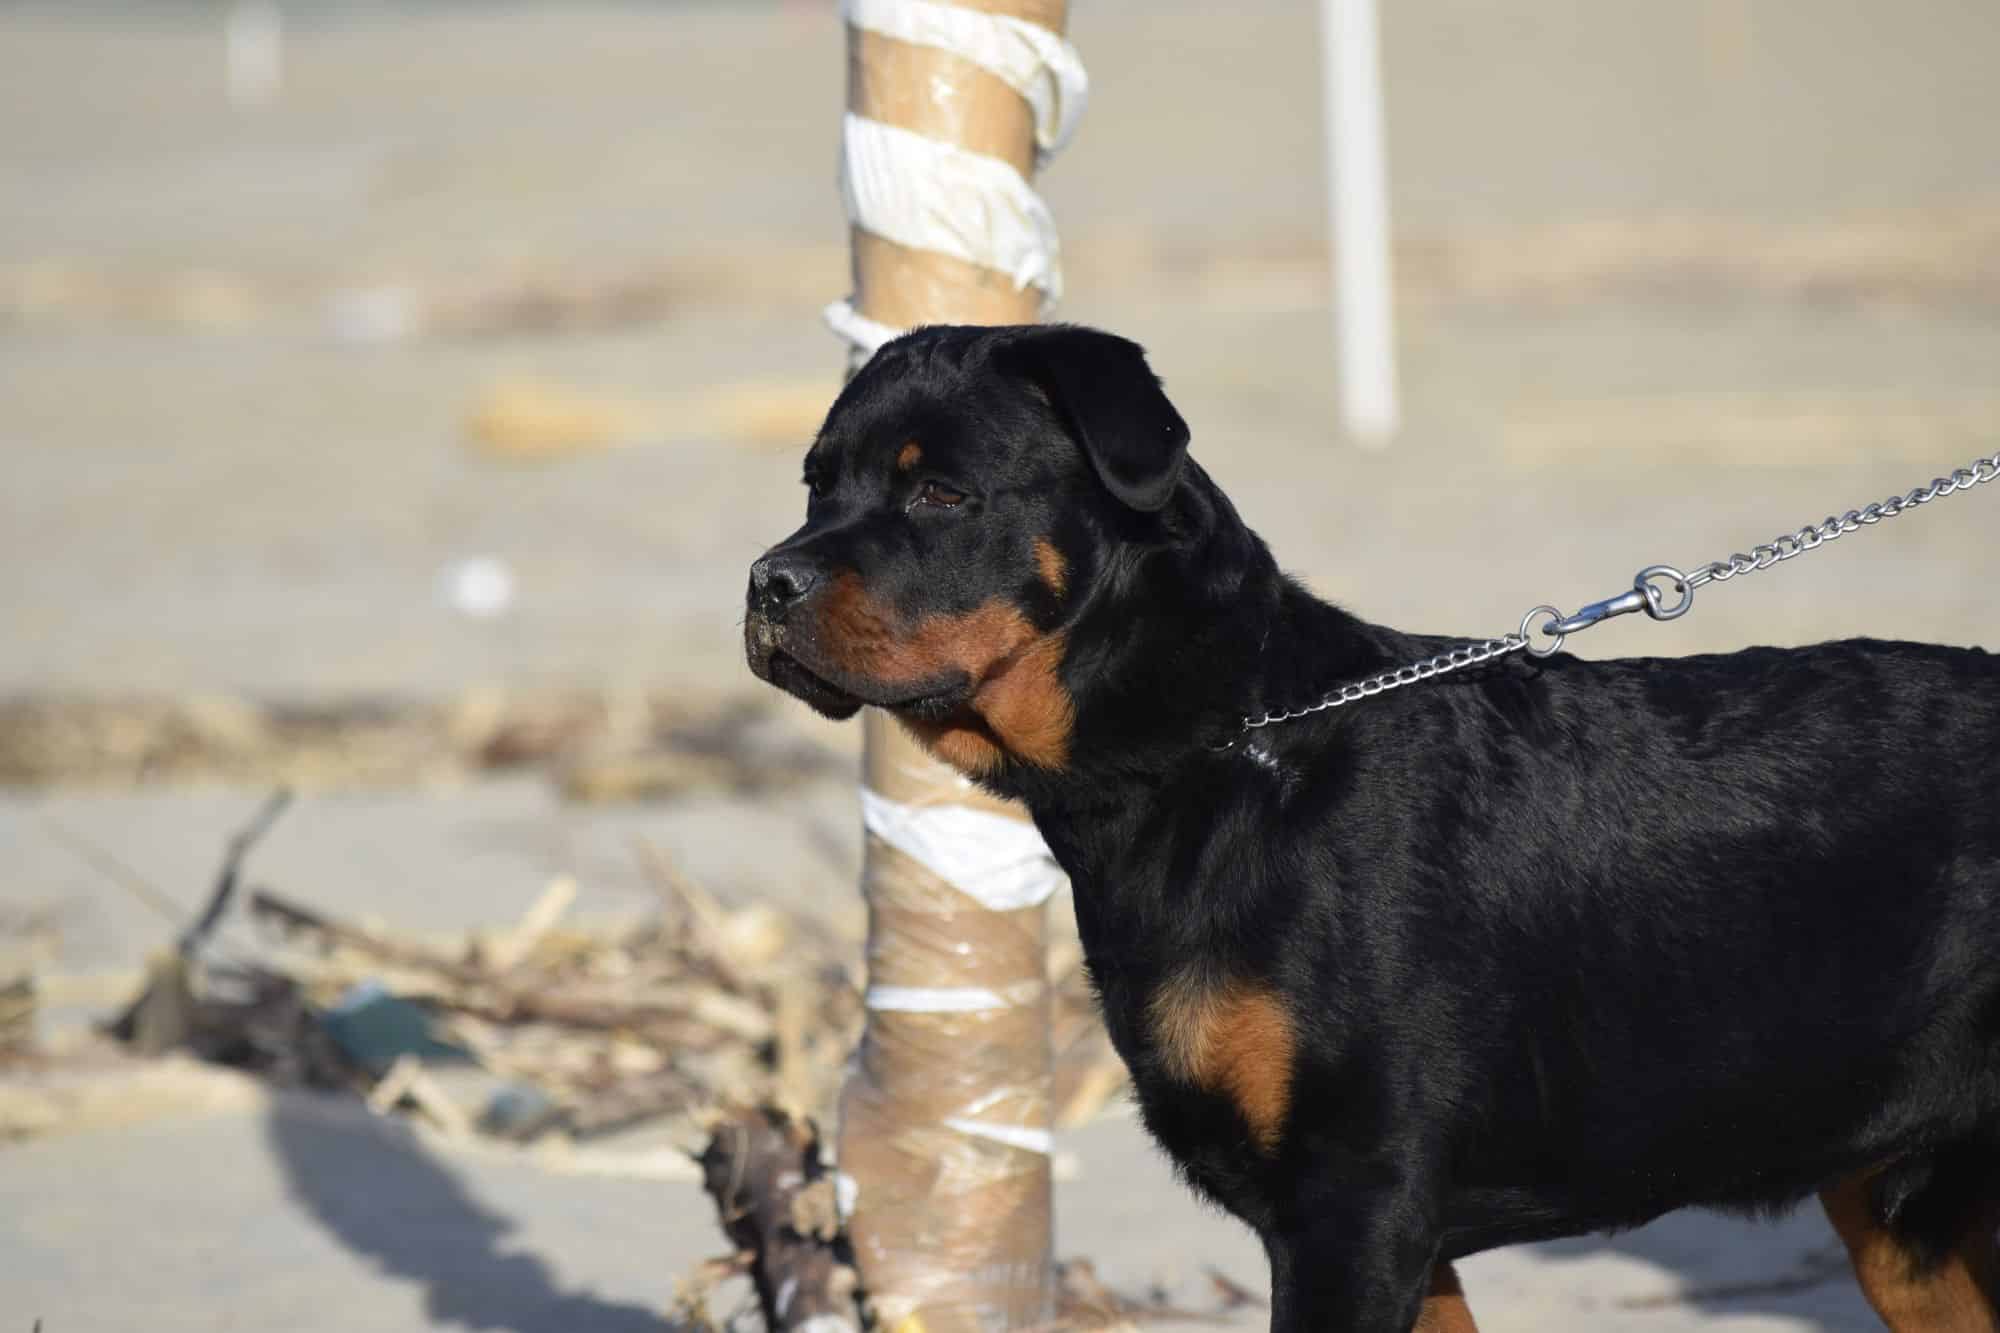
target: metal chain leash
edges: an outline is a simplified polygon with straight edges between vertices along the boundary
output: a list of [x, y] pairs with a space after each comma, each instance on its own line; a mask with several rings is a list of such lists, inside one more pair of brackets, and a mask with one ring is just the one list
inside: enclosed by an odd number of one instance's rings
[[[1516, 632], [1468, 645], [1399, 668], [1345, 684], [1312, 704], [1241, 719], [1243, 730], [1253, 730], [1319, 713], [1524, 650], [1534, 657], [1548, 657], [1561, 649], [1566, 637], [1614, 617], [1642, 610], [1653, 620], [1673, 620], [1691, 610], [1695, 589], [1768, 568], [1813, 550], [1841, 536], [1894, 517], [1944, 497], [2000, 478], [2000, 451], [1922, 486], [1779, 536], [1744, 553], [1708, 563], [1687, 574], [1670, 565], [1650, 565], [1636, 574], [1628, 591], [1585, 606], [1569, 617], [1547, 603], [1528, 610]], [[1537, 645], [1531, 636], [1534, 629], [1553, 642]], [[1678, 600], [1667, 601], [1667, 584]]]

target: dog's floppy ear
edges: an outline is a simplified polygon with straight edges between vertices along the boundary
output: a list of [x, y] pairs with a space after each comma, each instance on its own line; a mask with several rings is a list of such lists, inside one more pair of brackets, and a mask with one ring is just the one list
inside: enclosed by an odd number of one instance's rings
[[1164, 507], [1174, 490], [1184, 465], [1190, 432], [1145, 360], [1143, 348], [1127, 339], [1085, 327], [1056, 325], [1031, 329], [1007, 348], [1018, 369], [1040, 385], [1076, 436], [1101, 482], [1117, 499], [1134, 509], [1151, 513]]

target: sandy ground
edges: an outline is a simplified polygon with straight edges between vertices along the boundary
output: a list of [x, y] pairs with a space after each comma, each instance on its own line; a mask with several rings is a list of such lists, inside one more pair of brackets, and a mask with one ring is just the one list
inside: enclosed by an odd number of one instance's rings
[[[210, 9], [8, 6], [0, 40], [0, 692], [237, 692], [278, 699], [451, 694], [474, 684], [674, 687], [700, 699], [745, 688], [735, 637], [743, 566], [797, 520], [796, 453], [811, 420], [745, 427], [741, 405], [830, 392], [839, 356], [816, 311], [845, 288], [831, 133], [840, 98], [839, 33], [826, 7], [592, 5], [359, 9], [295, 21], [284, 97], [252, 113], [226, 105]], [[1640, 564], [1711, 559], [2000, 447], [2000, 159], [1990, 151], [2000, 14], [1980, 0], [1820, 8], [1747, 0], [1397, 4], [1386, 27], [1408, 428], [1391, 451], [1368, 455], [1337, 440], [1321, 243], [1315, 35], [1308, 5], [1081, 2], [1075, 32], [1095, 79], [1085, 132], [1046, 182], [1071, 250], [1068, 314], [1146, 341], [1213, 471], [1286, 560], [1361, 612], [1417, 629], [1493, 634], [1539, 600], [1572, 605], [1614, 592]], [[292, 1103], [0, 1150], [0, 1306], [49, 1329], [656, 1329], [675, 1274], [719, 1242], [690, 1186], [550, 1178], [523, 1166], [450, 1160], [336, 1107]], [[340, 911], [438, 928], [514, 918], [552, 873], [577, 873], [589, 912], [635, 911], [646, 899], [626, 846], [641, 832], [734, 902], [760, 896], [849, 910], [859, 840], [846, 784], [824, 781], [777, 805], [710, 797], [626, 810], [568, 807], [535, 781], [430, 792], [325, 793], [301, 804], [259, 857], [260, 878]], [[1832, 1239], [1812, 1215], [1771, 1227], [1677, 1216], [1635, 1234], [1482, 1256], [1465, 1273], [1487, 1329], [1862, 1329], [1875, 1325], [1845, 1281], [1743, 1290], [1811, 1267]], [[1963, 497], [1702, 599], [1671, 629], [1627, 620], [1575, 642], [1586, 655], [1705, 650], [1861, 633], [2000, 646], [1992, 505]], [[0, 793], [1, 905], [58, 904], [66, 970], [101, 974], [135, 966], [166, 924], [73, 850], [78, 834], [190, 904], [256, 793], [213, 787]], [[1065, 1142], [1078, 1174], [1059, 1189], [1060, 1245], [1115, 1281], [1196, 1284], [1205, 1263], [1256, 1286], [1262, 1264], [1246, 1234], [1190, 1201], [1129, 1119], [1109, 1117]], [[466, 448], [466, 422], [492, 385], [530, 379], [645, 407], [621, 445], [522, 467]], [[659, 278], [660, 308], [642, 322], [555, 333], [506, 323], [475, 336], [425, 336], [423, 318], [534, 282], [565, 291], [641, 274]], [[465, 616], [439, 590], [467, 557], [504, 561], [517, 588], [506, 615]]]

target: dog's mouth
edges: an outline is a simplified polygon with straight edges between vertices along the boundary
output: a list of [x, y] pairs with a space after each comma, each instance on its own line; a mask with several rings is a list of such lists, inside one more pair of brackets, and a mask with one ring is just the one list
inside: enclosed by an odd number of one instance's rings
[[785, 691], [832, 720], [850, 719], [864, 705], [875, 706], [922, 721], [943, 721], [960, 711], [970, 698], [971, 680], [956, 677], [920, 683], [915, 686], [886, 687], [876, 682], [858, 681], [803, 660], [799, 648], [788, 642], [780, 627], [753, 620], [746, 633], [747, 657], [754, 675]]
[[844, 720], [853, 716], [865, 703], [862, 698], [839, 687], [807, 668], [790, 654], [780, 650], [772, 653], [758, 673], [763, 679], [793, 695], [824, 716], [836, 720]]

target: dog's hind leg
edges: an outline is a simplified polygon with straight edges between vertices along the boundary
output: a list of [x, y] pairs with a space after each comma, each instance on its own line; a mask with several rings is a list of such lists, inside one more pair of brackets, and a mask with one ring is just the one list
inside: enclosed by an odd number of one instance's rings
[[[1893, 1333], [2000, 1333], [2000, 1318], [1993, 1301], [1996, 1264], [1993, 1208], [1985, 1202], [1952, 1198], [1961, 1180], [1926, 1169], [1929, 1181], [1895, 1208], [1895, 1218], [1889, 1218], [1876, 1171], [1848, 1177], [1820, 1191], [1822, 1205], [1849, 1253], [1858, 1282], [1871, 1305]], [[1921, 1237], [1913, 1230], [1911, 1213], [1922, 1215]]]
[[1413, 1333], [1478, 1333], [1458, 1278], [1451, 1264], [1441, 1260], [1434, 1267], [1431, 1284]]

